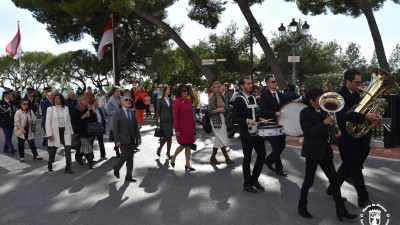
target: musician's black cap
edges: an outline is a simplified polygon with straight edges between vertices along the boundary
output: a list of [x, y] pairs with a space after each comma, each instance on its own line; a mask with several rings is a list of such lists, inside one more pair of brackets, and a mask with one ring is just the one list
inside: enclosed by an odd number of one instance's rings
[[42, 90], [47, 91], [49, 91], [53, 88], [51, 87], [46, 87]]
[[7, 90], [3, 91], [3, 94], [6, 94], [14, 92], [13, 91], [13, 89], [9, 89], [11, 90]]
[[34, 92], [35, 90], [36, 89], [30, 87], [25, 89], [29, 92]]

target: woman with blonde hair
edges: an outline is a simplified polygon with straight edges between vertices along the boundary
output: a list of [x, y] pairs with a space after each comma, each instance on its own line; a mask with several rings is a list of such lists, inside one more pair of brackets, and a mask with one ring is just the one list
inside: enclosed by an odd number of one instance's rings
[[221, 93], [221, 84], [217, 81], [215, 81], [210, 89], [214, 92], [210, 95], [208, 108], [211, 118], [211, 124], [213, 131], [215, 135], [215, 139], [214, 143], [213, 150], [210, 160], [210, 164], [220, 164], [220, 162], [216, 159], [216, 155], [219, 148], [220, 148], [225, 158], [226, 163], [228, 166], [234, 163], [230, 158], [227, 153], [226, 148], [230, 143], [227, 134], [226, 122], [225, 124], [227, 113], [227, 102], [225, 98]]
[[84, 95], [78, 96], [78, 103], [75, 109], [76, 109], [74, 116], [74, 121], [76, 125], [78, 132], [79, 139], [81, 143], [79, 162], [77, 163], [82, 164], [81, 159], [84, 154], [88, 162], [89, 169], [93, 169], [93, 156], [92, 151], [93, 153], [92, 136], [88, 132], [88, 128], [89, 122], [95, 122], [96, 118], [88, 103], [87, 99]]
[[326, 82], [322, 85], [322, 89], [324, 93], [329, 92], [333, 91], [330, 89], [332, 89], [330, 84], [327, 82]]
[[[118, 112], [122, 106], [121, 104], [121, 100], [122, 98], [120, 92], [120, 87], [118, 86], [114, 86], [108, 95], [110, 96], [109, 100], [106, 105], [106, 113], [108, 117], [108, 126], [110, 130], [109, 137], [109, 142], [114, 142], [113, 127], [113, 118], [114, 114]], [[116, 157], [119, 158], [120, 156], [119, 147], [115, 145], [114, 148], [116, 152]]]

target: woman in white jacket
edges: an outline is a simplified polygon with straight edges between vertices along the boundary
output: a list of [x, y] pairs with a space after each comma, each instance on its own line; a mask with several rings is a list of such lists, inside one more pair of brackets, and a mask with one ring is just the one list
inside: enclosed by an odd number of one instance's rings
[[73, 131], [69, 114], [69, 109], [65, 106], [65, 102], [64, 97], [60, 94], [56, 94], [54, 97], [55, 106], [49, 107], [47, 109], [46, 124], [46, 131], [48, 138], [48, 146], [50, 149], [49, 154], [48, 171], [52, 173], [52, 164], [54, 161], [57, 148], [62, 144], [64, 145], [66, 161], [65, 173], [74, 173], [71, 168], [71, 140], [73, 135]]
[[25, 162], [24, 157], [24, 145], [26, 139], [32, 152], [34, 161], [43, 159], [38, 156], [36, 145], [35, 147], [35, 139], [34, 134], [36, 119], [35, 113], [31, 110], [28, 109], [29, 100], [23, 98], [20, 103], [22, 107], [16, 113], [14, 117], [14, 123], [15, 125], [14, 130], [16, 135], [18, 139], [18, 150], [20, 157], [20, 162]]

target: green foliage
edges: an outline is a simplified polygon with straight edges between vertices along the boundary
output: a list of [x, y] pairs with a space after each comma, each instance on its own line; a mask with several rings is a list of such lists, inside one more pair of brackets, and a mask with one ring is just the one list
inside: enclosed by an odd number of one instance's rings
[[337, 92], [340, 88], [341, 83], [343, 83], [344, 75], [341, 73], [324, 73], [322, 74], [318, 74], [306, 76], [306, 78], [304, 82], [303, 81], [303, 85], [305, 85], [307, 89], [313, 88], [315, 87], [322, 88], [322, 86], [325, 82], [329, 83], [332, 87], [332, 91], [333, 91]]
[[210, 28], [215, 29], [218, 24], [219, 24], [220, 20], [220, 17], [221, 13], [227, 8], [223, 7], [227, 4], [227, 1], [217, 0], [189, 0], [189, 4], [192, 8], [190, 9], [188, 13], [188, 17], [193, 20], [197, 21], [201, 24], [205, 26], [206, 28]]
[[389, 59], [389, 63], [391, 68], [391, 71], [394, 73], [400, 73], [400, 44], [397, 44], [395, 48], [392, 52]]
[[[310, 14], [314, 16], [314, 15], [327, 14], [329, 10], [335, 15], [340, 14], [348, 16], [351, 16], [355, 18], [361, 16], [362, 12], [360, 8], [355, 1], [341, 0], [330, 1], [312, 0], [284, 0], [287, 2], [296, 2], [298, 8], [302, 13], [306, 15]], [[372, 10], [376, 11], [382, 8], [384, 3], [387, 0], [372, 0], [368, 2], [370, 2]], [[400, 2], [397, 0], [392, 0], [396, 3]]]

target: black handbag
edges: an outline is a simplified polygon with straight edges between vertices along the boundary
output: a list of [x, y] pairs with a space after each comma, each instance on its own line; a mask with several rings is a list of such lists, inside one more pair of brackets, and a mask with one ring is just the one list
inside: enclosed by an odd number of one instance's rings
[[97, 136], [98, 135], [103, 135], [103, 127], [101, 122], [90, 122], [88, 123], [88, 127], [87, 131], [89, 135]]
[[164, 131], [160, 128], [158, 126], [155, 130], [154, 137], [164, 137], [165, 136], [164, 133]]
[[71, 142], [71, 149], [73, 149], [79, 151], [80, 149], [81, 144], [79, 138], [74, 138]]
[[191, 144], [191, 150], [196, 151], [197, 149], [197, 145], [195, 144]]

